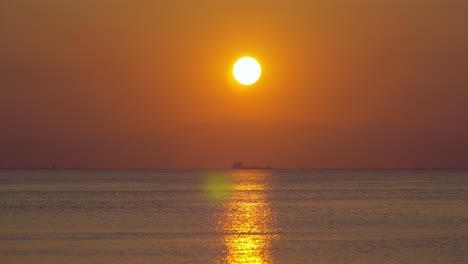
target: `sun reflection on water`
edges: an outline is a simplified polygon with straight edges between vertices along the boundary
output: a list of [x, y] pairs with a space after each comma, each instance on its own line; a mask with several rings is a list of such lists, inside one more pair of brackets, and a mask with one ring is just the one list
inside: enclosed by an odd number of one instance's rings
[[223, 241], [227, 248], [227, 253], [222, 261], [226, 263], [272, 263], [271, 242], [278, 237], [274, 228], [276, 217], [270, 206], [270, 197], [269, 172], [265, 171], [236, 171], [231, 174], [232, 185], [231, 194], [225, 202], [223, 213], [219, 220], [219, 230], [223, 235]]

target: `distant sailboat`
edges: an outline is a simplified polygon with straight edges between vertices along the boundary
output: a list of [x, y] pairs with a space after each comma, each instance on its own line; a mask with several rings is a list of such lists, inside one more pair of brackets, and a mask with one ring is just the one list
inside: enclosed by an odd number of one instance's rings
[[238, 161], [234, 161], [234, 162], [231, 167], [232, 170], [270, 170], [271, 168], [272, 167], [268, 167], [252, 166], [243, 166], [242, 162]]
[[52, 165], [51, 169], [54, 170], [58, 167], [56, 167], [56, 163], [55, 160], [52, 164]]

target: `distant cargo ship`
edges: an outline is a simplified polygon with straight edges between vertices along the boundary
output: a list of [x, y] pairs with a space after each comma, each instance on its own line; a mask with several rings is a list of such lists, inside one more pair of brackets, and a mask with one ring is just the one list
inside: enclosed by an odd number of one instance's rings
[[232, 164], [231, 169], [234, 170], [269, 170], [272, 168], [270, 167], [252, 166], [243, 166], [242, 162], [238, 161], [236, 161]]

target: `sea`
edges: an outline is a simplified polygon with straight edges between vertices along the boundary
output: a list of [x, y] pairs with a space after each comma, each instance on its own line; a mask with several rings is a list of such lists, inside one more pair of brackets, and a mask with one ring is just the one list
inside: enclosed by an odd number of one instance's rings
[[50, 170], [0, 170], [0, 263], [63, 263], [67, 264], [84, 263], [114, 264], [125, 263], [320, 263], [324, 264], [345, 263], [468, 263], [468, 170], [65, 170]]

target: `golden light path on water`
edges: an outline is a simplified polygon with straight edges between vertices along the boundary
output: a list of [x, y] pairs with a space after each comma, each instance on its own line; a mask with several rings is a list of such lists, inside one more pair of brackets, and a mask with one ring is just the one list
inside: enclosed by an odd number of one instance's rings
[[269, 199], [271, 195], [269, 181], [269, 171], [253, 171], [234, 171], [229, 175], [231, 186], [229, 195], [224, 202], [223, 208], [223, 212], [220, 216], [218, 223], [218, 232], [223, 234], [223, 240], [227, 248], [227, 253], [221, 261], [224, 263], [272, 263], [271, 241], [278, 238], [274, 227], [276, 220], [276, 216], [271, 208]]

